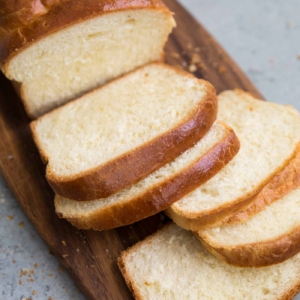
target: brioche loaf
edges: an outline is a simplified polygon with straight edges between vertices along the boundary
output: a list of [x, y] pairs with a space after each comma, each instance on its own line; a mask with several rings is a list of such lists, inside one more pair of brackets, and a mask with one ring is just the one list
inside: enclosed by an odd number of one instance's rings
[[186, 229], [197, 230], [218, 222], [233, 212], [239, 210], [253, 201], [253, 197], [279, 172], [288, 164], [295, 154], [297, 145], [300, 140], [300, 120], [299, 113], [291, 107], [257, 100], [247, 93], [237, 90], [224, 92], [219, 95], [219, 111], [218, 118], [232, 126], [241, 141], [241, 148], [237, 156], [223, 169], [209, 181], [168, 208], [166, 212], [176, 223]]
[[143, 67], [86, 95], [81, 98], [51, 112], [31, 123], [34, 138], [41, 155], [47, 165], [46, 176], [51, 186], [57, 194], [70, 199], [87, 201], [107, 197], [146, 176], [168, 162], [172, 160], [201, 139], [210, 128], [216, 118], [217, 110], [217, 102], [214, 89], [208, 82], [200, 80], [189, 74], [166, 65], [154, 63]]
[[10, 79], [15, 82], [28, 114], [34, 118], [106, 82], [140, 66], [153, 61], [160, 61], [163, 57], [163, 48], [168, 36], [175, 24], [172, 14], [160, 0], [124, 0], [87, 0], [83, 1], [57, 0], [20, 0], [16, 1], [2, 0], [0, 11], [0, 66], [4, 74]]
[[225, 260], [229, 263], [239, 266], [253, 266], [257, 267], [269, 265], [281, 262], [291, 257], [300, 251], [300, 188], [297, 188], [282, 198], [247, 220], [247, 221], [235, 224], [224, 225], [216, 228], [210, 228], [197, 232], [197, 235], [203, 243], [204, 246], [217, 256]]
[[217, 259], [205, 250], [195, 238], [192, 233], [170, 223], [160, 231], [122, 253], [118, 263], [128, 285], [137, 300], [156, 300], [160, 299], [169, 300], [193, 300], [197, 299], [206, 300], [283, 300], [292, 299], [300, 289], [300, 254], [280, 264], [268, 267], [258, 268], [240, 268], [229, 265]]
[[239, 149], [239, 143], [237, 138], [231, 128], [221, 122], [217, 122], [204, 137], [194, 146], [182, 154], [173, 161], [156, 171], [137, 183], [107, 198], [87, 202], [70, 200], [57, 196], [55, 198], [55, 205], [57, 214], [61, 217], [65, 218], [78, 228], [83, 229], [88, 229], [105, 230], [133, 223], [161, 211], [213, 176], [232, 159]]

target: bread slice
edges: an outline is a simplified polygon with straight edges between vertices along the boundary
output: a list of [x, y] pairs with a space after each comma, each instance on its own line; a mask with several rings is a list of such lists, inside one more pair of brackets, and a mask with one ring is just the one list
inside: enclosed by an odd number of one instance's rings
[[34, 138], [43, 159], [47, 164], [46, 176], [52, 188], [57, 194], [70, 199], [87, 201], [107, 197], [146, 176], [172, 160], [201, 139], [210, 128], [216, 118], [217, 110], [217, 101], [214, 89], [208, 82], [198, 79], [188, 73], [163, 64], [150, 64], [108, 84], [42, 117], [31, 123]]
[[300, 140], [300, 120], [299, 113], [291, 107], [257, 100], [249, 94], [239, 90], [222, 92], [219, 96], [219, 111], [218, 118], [232, 126], [241, 141], [241, 148], [237, 156], [220, 172], [205, 184], [168, 208], [166, 212], [178, 225], [195, 231], [219, 222], [233, 212], [239, 210], [253, 201], [253, 197], [279, 172], [286, 167], [295, 154], [296, 148]]
[[230, 300], [234, 299], [265, 300], [281, 300], [292, 299], [300, 290], [300, 254], [280, 264], [262, 268], [238, 268], [227, 264], [217, 259], [205, 250], [195, 238], [192, 233], [179, 227], [171, 223], [155, 234], [147, 238], [121, 254], [118, 263], [128, 285], [137, 300], [155, 300], [159, 299], [170, 300], [193, 300], [197, 299], [206, 300]]
[[245, 222], [220, 226], [215, 228], [210, 228], [197, 232], [197, 236], [203, 241], [203, 245], [219, 258], [221, 258], [231, 264], [239, 266], [249, 266], [260, 267], [282, 262], [287, 259], [300, 252], [300, 187], [288, 194], [249, 219]]
[[107, 1], [103, 0], [45, 1], [2, 1], [0, 14], [2, 33], [0, 31], [0, 66], [3, 72], [7, 77], [15, 82], [28, 114], [34, 118], [70, 100], [78, 97], [84, 93], [108, 81], [147, 63], [163, 60], [163, 48], [170, 32], [175, 25], [172, 14], [160, 0], [131, 0], [127, 1], [119, 0]]
[[211, 129], [202, 140], [182, 154], [173, 161], [151, 174], [146, 178], [131, 186], [107, 198], [86, 202], [79, 202], [56, 196], [55, 201], [56, 212], [60, 217], [65, 218], [78, 228], [85, 229], [105, 230], [130, 224], [157, 213], [169, 206], [176, 201], [213, 176], [232, 159], [239, 149], [239, 143], [237, 138], [233, 131], [225, 124], [218, 122]]
[[228, 224], [232, 224], [246, 221], [250, 217], [258, 213], [263, 210], [266, 206], [271, 204], [275, 201], [280, 199], [286, 195], [294, 189], [300, 186], [300, 145], [298, 145], [295, 156], [290, 162], [284, 170], [275, 175], [265, 187], [255, 196], [250, 204], [244, 208], [238, 211], [233, 213], [227, 217], [223, 220], [218, 225]]

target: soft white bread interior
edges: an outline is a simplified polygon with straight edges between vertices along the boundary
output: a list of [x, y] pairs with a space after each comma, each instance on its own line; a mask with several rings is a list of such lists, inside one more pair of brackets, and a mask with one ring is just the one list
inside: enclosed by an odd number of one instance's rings
[[[83, 21], [79, 18], [66, 27], [45, 36], [18, 52], [2, 66], [2, 70], [8, 78], [20, 84], [20, 94], [29, 115], [34, 118], [98, 86], [131, 70], [150, 62], [159, 61], [163, 58], [163, 48], [168, 36], [175, 24], [172, 14], [165, 8], [150, 8], [132, 9], [128, 8], [104, 13], [95, 14], [88, 19]], [[59, 18], [57, 22], [62, 22]]]
[[137, 300], [156, 300], [160, 299], [169, 300], [193, 300], [197, 299], [210, 300], [229, 300], [233, 299], [264, 300], [280, 300], [293, 299], [300, 287], [300, 254], [280, 264], [262, 268], [240, 268], [229, 265], [217, 259], [203, 248], [195, 238], [192, 233], [179, 227], [174, 224], [170, 224], [157, 233], [122, 253], [118, 263], [128, 285]]
[[56, 212], [60, 217], [65, 218], [78, 228], [102, 230], [109, 229], [133, 223], [161, 211], [186, 194], [206, 181], [213, 176], [230, 161], [237, 152], [239, 148], [239, 143], [237, 138], [232, 129], [222, 122], [216, 122], [207, 134], [194, 146], [182, 154], [173, 161], [156, 171], [137, 183], [109, 197], [92, 201], [79, 202], [56, 196], [55, 201]]
[[214, 89], [208, 82], [198, 79], [187, 73], [163, 64], [154, 63], [143, 67], [128, 74], [74, 101], [43, 116], [31, 123], [34, 138], [43, 159], [48, 164], [46, 174], [48, 180], [55, 192], [64, 197], [76, 200], [92, 200], [102, 197], [106, 197], [146, 176], [163, 165], [176, 157], [201, 139], [210, 128], [216, 118], [217, 112], [217, 101]]
[[240, 266], [254, 266], [258, 267], [282, 262], [300, 251], [300, 188], [297, 188], [282, 198], [250, 218], [244, 222], [220, 226], [221, 227], [210, 228], [200, 231], [197, 234], [205, 246], [215, 254], [229, 263]]
[[237, 156], [215, 176], [205, 184], [171, 206], [166, 212], [177, 224], [187, 229], [196, 230], [215, 223], [244, 206], [269, 182], [272, 177], [283, 169], [293, 157], [300, 139], [300, 120], [299, 113], [291, 107], [257, 100], [249, 94], [240, 90], [222, 92], [218, 97], [219, 101], [219, 108], [218, 119], [225, 121], [234, 129], [241, 142], [241, 148]]

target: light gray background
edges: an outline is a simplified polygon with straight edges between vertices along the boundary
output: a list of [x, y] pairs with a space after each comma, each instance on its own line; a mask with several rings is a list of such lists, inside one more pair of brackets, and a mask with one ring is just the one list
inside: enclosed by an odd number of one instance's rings
[[[300, 111], [300, 0], [241, 0], [180, 0], [193, 14], [216, 38], [247, 74], [266, 98], [270, 101], [293, 104]], [[66, 272], [59, 268], [59, 264], [53, 256], [48, 253], [48, 249], [19, 207], [0, 177], [0, 300], [16, 300], [28, 298], [46, 300], [51, 297], [56, 300], [65, 300], [70, 299], [81, 300], [86, 299], [79, 291]], [[34, 272], [22, 276], [21, 270], [33, 270]], [[300, 295], [296, 298], [300, 300]]]

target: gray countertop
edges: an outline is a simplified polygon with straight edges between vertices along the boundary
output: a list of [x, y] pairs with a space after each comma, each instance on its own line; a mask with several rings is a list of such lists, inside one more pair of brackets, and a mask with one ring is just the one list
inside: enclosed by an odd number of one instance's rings
[[[247, 0], [243, 1], [233, 0], [181, 0], [181, 2], [212, 33], [246, 73], [266, 98], [270, 101], [293, 104], [300, 111], [300, 0], [288, 0], [284, 1], [276, 0]], [[80, 292], [68, 275], [59, 264], [54, 256], [50, 254], [47, 247], [22, 211], [6, 186], [4, 181], [0, 177], [0, 300], [39, 299], [65, 300], [70, 299], [81, 300], [86, 299]], [[300, 295], [296, 299], [300, 300]]]

